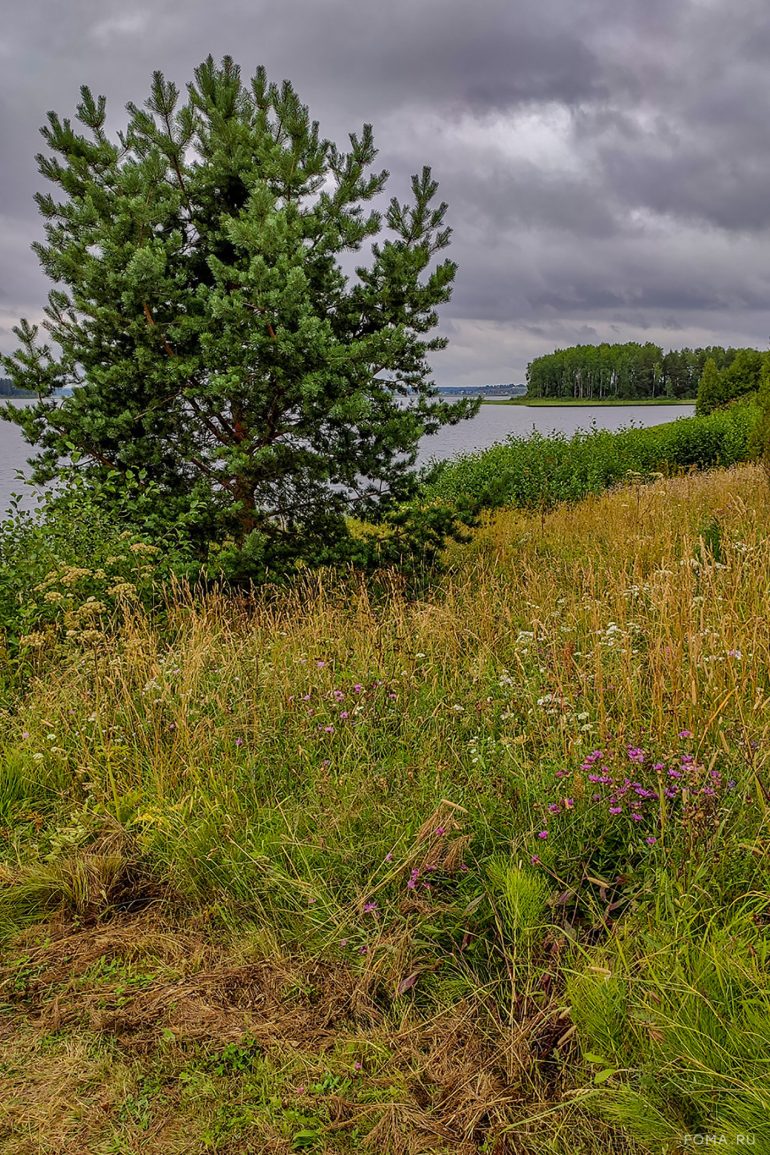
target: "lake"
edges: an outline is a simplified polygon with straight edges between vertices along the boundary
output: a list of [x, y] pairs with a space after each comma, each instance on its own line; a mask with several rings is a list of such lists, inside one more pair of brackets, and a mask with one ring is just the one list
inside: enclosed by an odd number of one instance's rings
[[[542, 433], [559, 431], [569, 436], [579, 429], [588, 429], [594, 422], [598, 427], [613, 430], [630, 424], [650, 426], [692, 415], [693, 405], [660, 406], [536, 407], [505, 405], [483, 405], [476, 417], [453, 427], [446, 427], [435, 435], [424, 439], [419, 456], [419, 464], [425, 464], [432, 459], [443, 459], [474, 450], [485, 448], [512, 435], [523, 436], [535, 429]], [[17, 477], [17, 472], [27, 472], [26, 459], [31, 452], [17, 427], [0, 421], [0, 510], [4, 514], [8, 509], [12, 493], [26, 491], [23, 504], [27, 506], [34, 504], [32, 494]]]

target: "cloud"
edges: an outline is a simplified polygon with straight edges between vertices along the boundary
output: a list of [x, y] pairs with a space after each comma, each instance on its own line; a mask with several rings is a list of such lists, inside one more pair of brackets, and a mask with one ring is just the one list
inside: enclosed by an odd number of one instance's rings
[[103, 0], [96, 19], [92, 0], [39, 0], [35, 6], [15, 6], [0, 35], [0, 269], [0, 349], [10, 348], [9, 325], [18, 315], [39, 313], [46, 285], [27, 246], [40, 232], [31, 196], [40, 185], [33, 158], [41, 143], [37, 131], [48, 108], [71, 113], [81, 82], [108, 95], [111, 125], [120, 126], [126, 100], [142, 101], [155, 67], [182, 85], [205, 54], [233, 53], [248, 74], [261, 61], [275, 79], [290, 77], [326, 134], [341, 142], [364, 121], [373, 122], [382, 164], [392, 172], [393, 192], [404, 193], [410, 173], [431, 162], [449, 207], [459, 272], [453, 300], [443, 316], [451, 347], [435, 359], [438, 380], [448, 383], [519, 380], [530, 357], [575, 340], [654, 339], [666, 345], [721, 342], [767, 344], [770, 291], [770, 76], [766, 68], [770, 37], [764, 0], [521, 0], [482, 0], [472, 7], [464, 0], [292, 0], [221, 0], [216, 6], [201, 0], [157, 0], [151, 10]]
[[118, 12], [101, 20], [94, 24], [90, 31], [91, 38], [101, 45], [105, 45], [117, 39], [140, 36], [148, 31], [151, 21], [151, 17], [149, 12], [136, 9], [130, 12]]

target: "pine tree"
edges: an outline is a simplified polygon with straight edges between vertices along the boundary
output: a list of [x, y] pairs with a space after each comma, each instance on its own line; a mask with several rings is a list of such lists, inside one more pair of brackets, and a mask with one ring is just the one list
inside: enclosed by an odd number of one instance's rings
[[[37, 158], [41, 172], [58, 190], [37, 196], [47, 239], [33, 248], [52, 282], [44, 324], [54, 343], [50, 344], [25, 320], [15, 329], [20, 348], [3, 361], [15, 385], [40, 394], [36, 405], [2, 411], [37, 449], [33, 479], [44, 483], [71, 470], [84, 477], [93, 494], [156, 533], [171, 525], [236, 575], [258, 578], [304, 563], [335, 562], [361, 552], [361, 535], [350, 534], [351, 519], [392, 527], [377, 537], [405, 549], [414, 535], [437, 546], [457, 526], [450, 511], [412, 506], [418, 490], [415, 453], [422, 434], [473, 415], [475, 402], [443, 403], [430, 378], [428, 355], [446, 342], [430, 334], [437, 321], [436, 307], [449, 299], [457, 266], [436, 256], [449, 244], [450, 234], [429, 168], [411, 179], [411, 201], [376, 208], [389, 174], [372, 168], [376, 155], [371, 127], [350, 135], [346, 152], [324, 139], [290, 83], [272, 84], [261, 67], [247, 85], [229, 56], [218, 66], [210, 57], [196, 69], [183, 102], [176, 86], [156, 71], [145, 107], [128, 104], [128, 128], [112, 140], [106, 132], [106, 101], [83, 86], [75, 124], [51, 112], [42, 133], [49, 151]], [[76, 387], [63, 402], [51, 396], [61, 386]], [[363, 250], [366, 256], [353, 272], [349, 254]]]

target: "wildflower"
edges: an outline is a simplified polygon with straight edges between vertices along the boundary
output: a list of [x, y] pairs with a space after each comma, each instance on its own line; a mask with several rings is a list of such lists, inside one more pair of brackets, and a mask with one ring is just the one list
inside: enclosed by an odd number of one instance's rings
[[656, 844], [657, 838], [653, 836], [648, 836], [645, 840], [646, 844], [651, 846]]
[[682, 773], [680, 771], [673, 769], [669, 769], [668, 774], [669, 777], [677, 779], [682, 777]]
[[538, 832], [537, 837], [544, 840], [548, 838], [548, 831], [547, 829]]
[[236, 747], [240, 747], [243, 746], [244, 742], [243, 738], [239, 737], [235, 739], [235, 743]]
[[340, 720], [345, 720], [349, 718], [350, 715], [348, 711], [341, 711], [339, 715]]
[[316, 663], [316, 667], [319, 669], [323, 669], [325, 668], [327, 664], [325, 661], [321, 660], [317, 660]]
[[733, 658], [739, 661], [742, 659], [742, 653], [740, 649], [728, 650], [728, 656]]
[[356, 694], [360, 694], [363, 690], [363, 685], [359, 683], [355, 683], [353, 686], [353, 690]]
[[353, 1066], [355, 1071], [359, 1072], [363, 1069], [363, 1065], [360, 1061], [356, 1061]]
[[364, 913], [370, 913], [375, 911], [377, 907], [377, 902], [369, 900], [365, 903], [363, 909]]
[[550, 813], [555, 814], [559, 814], [561, 811], [561, 807], [556, 803], [550, 803], [547, 808]]
[[566, 809], [570, 809], [574, 808], [575, 803], [573, 798], [565, 798], [564, 805]]
[[609, 809], [609, 813], [613, 815], [617, 815], [622, 813], [622, 806], [610, 806]]
[[531, 855], [530, 861], [532, 865], [541, 865], [542, 861], [538, 855]]
[[689, 739], [693, 737], [692, 732], [686, 729], [682, 729], [678, 734], [679, 739]]
[[364, 945], [359, 948], [358, 954], [362, 955], [366, 955], [367, 954], [369, 949], [368, 946]]
[[348, 945], [348, 941], [350, 941], [346, 938], [342, 938], [344, 939], [341, 939], [339, 945], [344, 948]]
[[392, 852], [388, 852], [383, 860], [388, 863], [393, 861], [393, 856]]
[[334, 733], [335, 727], [331, 724], [328, 725], [322, 728], [325, 733], [331, 734]]
[[21, 737], [22, 735], [22, 739], [27, 739], [30, 737], [30, 733], [27, 731], [23, 731]]
[[440, 837], [444, 835], [446, 831], [444, 826], [440, 826], [435, 829], [434, 834]]

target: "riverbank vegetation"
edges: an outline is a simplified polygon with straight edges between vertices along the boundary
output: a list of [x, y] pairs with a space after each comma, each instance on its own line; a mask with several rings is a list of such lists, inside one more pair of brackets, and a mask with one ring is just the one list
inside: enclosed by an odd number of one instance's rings
[[536, 432], [524, 437], [512, 437], [489, 448], [438, 464], [428, 483], [429, 492], [438, 500], [465, 505], [475, 512], [507, 506], [544, 511], [563, 501], [574, 501], [625, 481], [641, 481], [680, 470], [730, 465], [747, 460], [756, 450], [759, 409], [750, 402], [710, 413], [707, 417], [690, 417], [652, 427], [631, 427], [615, 432], [594, 427], [569, 437], [557, 432], [545, 436]]
[[759, 1151], [769, 1146], [766, 1040], [770, 1032], [768, 827], [770, 510], [762, 468], [743, 465], [622, 488], [544, 513], [504, 509], [449, 553], [447, 571], [431, 593], [415, 601], [394, 576], [374, 586], [325, 573], [238, 599], [172, 584], [150, 596], [146, 585], [158, 550], [126, 537], [88, 560], [56, 566], [28, 592], [52, 617], [18, 641], [20, 658], [4, 667], [2, 724], [0, 912], [0, 1136], [9, 1155], [37, 1152], [401, 1152], [674, 1153], [694, 1134], [721, 1134], [731, 1150], [749, 1133]]

